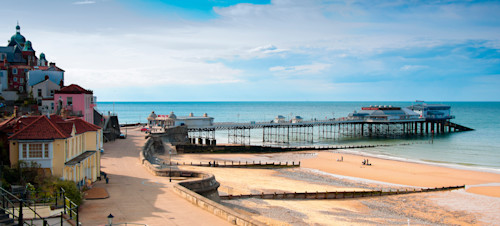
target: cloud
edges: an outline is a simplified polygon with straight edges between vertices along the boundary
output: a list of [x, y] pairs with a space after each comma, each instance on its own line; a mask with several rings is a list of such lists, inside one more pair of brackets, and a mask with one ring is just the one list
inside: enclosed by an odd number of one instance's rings
[[280, 49], [273, 45], [270, 44], [268, 45], [261, 46], [248, 50], [248, 54], [245, 54], [243, 53], [239, 55], [246, 58], [251, 58], [255, 57], [260, 58], [268, 57], [272, 55], [283, 53], [284, 53], [288, 50], [284, 49]]
[[97, 1], [88, 0], [83, 0], [85, 1], [80, 1], [74, 2], [72, 3], [76, 5], [80, 5], [95, 4], [96, 2]]
[[331, 66], [330, 64], [316, 63], [314, 64], [307, 65], [287, 66], [277, 66], [269, 68], [269, 71], [274, 72], [292, 74], [316, 74], [321, 72], [327, 69]]
[[[448, 82], [442, 86], [461, 85], [452, 79], [500, 73], [500, 18], [495, 16], [500, 9], [500, 3], [494, 1], [478, 2], [453, 1], [442, 4], [438, 1], [324, 1], [320, 0], [302, 1], [274, 0], [269, 4], [249, 4], [217, 5], [213, 10], [209, 19], [192, 19], [170, 11], [171, 7], [165, 7], [153, 10], [144, 6], [143, 1], [113, 1], [81, 0], [72, 4], [99, 4], [90, 18], [86, 7], [69, 7], [65, 4], [36, 1], [27, 6], [30, 10], [23, 22], [22, 32], [33, 43], [37, 53], [44, 52], [49, 60], [66, 70], [66, 82], [79, 83], [98, 92], [97, 86], [104, 91], [107, 83], [119, 87], [142, 86], [196, 86], [190, 91], [206, 90], [234, 90], [252, 83], [253, 88], [266, 87], [262, 84], [280, 84], [286, 82], [297, 82], [305, 74], [303, 83], [322, 84], [326, 93], [332, 92], [330, 88], [344, 92], [337, 84], [370, 84], [378, 82], [378, 90], [407, 79], [409, 84], [415, 81]], [[12, 27], [0, 37], [11, 37], [14, 27], [3, 21], [0, 24]], [[1, 10], [6, 18], [15, 18], [15, 12]], [[314, 96], [312, 91], [303, 90], [301, 97]], [[256, 89], [247, 89], [241, 96], [250, 96]], [[16, 8], [13, 2], [3, 8]], [[500, 96], [499, 91], [488, 96]], [[44, 21], [37, 21], [43, 15]], [[31, 17], [32, 21], [24, 22]]]
[[421, 70], [429, 68], [428, 66], [422, 65], [405, 65], [400, 68], [401, 71], [412, 71]]

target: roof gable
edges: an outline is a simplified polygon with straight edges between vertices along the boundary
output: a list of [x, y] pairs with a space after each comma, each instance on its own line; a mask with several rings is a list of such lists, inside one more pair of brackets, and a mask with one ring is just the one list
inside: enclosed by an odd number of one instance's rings
[[14, 140], [43, 140], [58, 139], [65, 138], [69, 137], [69, 134], [64, 133], [59, 126], [56, 125], [44, 115], [40, 116], [30, 124], [20, 130], [8, 138]]
[[70, 121], [75, 124], [77, 134], [86, 133], [84, 132], [92, 131], [96, 131], [102, 128], [92, 124], [85, 121], [80, 118], [73, 118], [66, 121]]
[[89, 90], [87, 90], [83, 88], [78, 85], [74, 84], [70, 84], [72, 85], [66, 86], [62, 88], [58, 91], [56, 91], [56, 93], [71, 94], [93, 94], [93, 92]]
[[45, 84], [43, 83], [47, 83], [44, 85], [46, 86], [50, 85], [51, 82], [53, 85], [58, 85], [49, 79], [45, 79], [45, 80], [39, 82], [31, 86], [35, 87], [38, 86], [42, 86]]

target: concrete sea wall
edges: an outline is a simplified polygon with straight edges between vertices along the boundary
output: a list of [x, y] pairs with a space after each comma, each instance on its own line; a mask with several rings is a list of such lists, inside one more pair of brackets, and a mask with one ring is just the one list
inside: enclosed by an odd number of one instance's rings
[[160, 145], [159, 140], [150, 137], [140, 153], [139, 159], [142, 165], [152, 174], [156, 176], [169, 177], [183, 177], [188, 178], [188, 180], [177, 183], [173, 186], [175, 192], [188, 201], [197, 206], [233, 224], [243, 226], [266, 225], [253, 219], [248, 216], [241, 214], [219, 203], [220, 199], [217, 188], [221, 185], [216, 180], [214, 175], [193, 171], [179, 170], [161, 169], [157, 168], [157, 165], [151, 163], [146, 156], [153, 157], [155, 151], [155, 147], [163, 146], [163, 144]]

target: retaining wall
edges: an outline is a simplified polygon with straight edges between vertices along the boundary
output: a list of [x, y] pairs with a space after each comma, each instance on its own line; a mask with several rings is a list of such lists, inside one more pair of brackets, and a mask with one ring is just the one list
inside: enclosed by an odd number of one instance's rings
[[266, 225], [258, 221], [254, 220], [247, 216], [242, 214], [238, 213], [231, 209], [226, 207], [219, 203], [215, 202], [200, 195], [186, 188], [179, 184], [174, 184], [174, 191], [187, 200], [193, 204], [221, 218], [226, 220], [231, 223], [236, 225], [249, 226], [256, 225], [260, 226]]
[[220, 185], [216, 180], [214, 175], [192, 171], [184, 171], [176, 170], [170, 171], [170, 169], [158, 169], [156, 165], [152, 164], [144, 157], [144, 150], [140, 152], [139, 159], [142, 165], [153, 175], [166, 177], [170, 176], [175, 177], [191, 177], [194, 179], [187, 181], [178, 183], [173, 186], [175, 192], [188, 201], [197, 206], [235, 225], [248, 226], [264, 226], [264, 224], [251, 218], [250, 217], [239, 213], [219, 203], [220, 199], [217, 189]]

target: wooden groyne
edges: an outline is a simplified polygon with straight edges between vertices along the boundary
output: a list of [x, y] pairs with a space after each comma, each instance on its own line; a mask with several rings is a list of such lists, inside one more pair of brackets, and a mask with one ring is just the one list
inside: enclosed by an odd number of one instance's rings
[[221, 201], [222, 200], [243, 199], [248, 198], [271, 199], [342, 199], [355, 198], [374, 197], [394, 195], [404, 194], [419, 193], [427, 192], [446, 191], [465, 188], [465, 184], [461, 186], [453, 186], [437, 188], [425, 188], [401, 189], [385, 191], [384, 190], [368, 191], [346, 191], [324, 192], [310, 192], [296, 193], [298, 192], [290, 193], [285, 192], [283, 193], [270, 193], [252, 194], [230, 195], [224, 195], [220, 196]]
[[[212, 162], [201, 162], [197, 163], [189, 162], [190, 163], [183, 162], [182, 164], [178, 162], [172, 162], [172, 165], [185, 165], [189, 166], [208, 167], [215, 167], [236, 168], [281, 168], [296, 167], [300, 167], [300, 162], [267, 162], [257, 161], [259, 162], [254, 161], [250, 162], [246, 161], [245, 162], [241, 161], [214, 161]], [[167, 165], [161, 165], [167, 167], [168, 167], [168, 163]]]
[[371, 148], [392, 146], [399, 145], [408, 145], [425, 143], [429, 143], [432, 141], [425, 141], [423, 142], [416, 142], [396, 144], [387, 144], [365, 145], [315, 145], [297, 146], [275, 145], [214, 145], [192, 144], [187, 145], [183, 144], [175, 145], [178, 154], [187, 153], [269, 153], [290, 152], [295, 151], [318, 150], [326, 150], [349, 149]]

